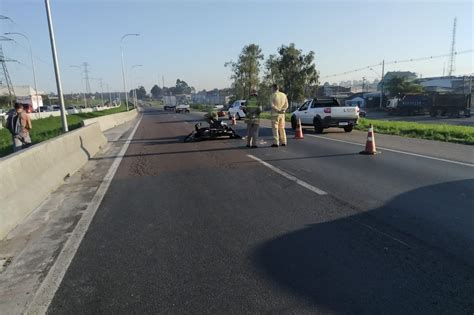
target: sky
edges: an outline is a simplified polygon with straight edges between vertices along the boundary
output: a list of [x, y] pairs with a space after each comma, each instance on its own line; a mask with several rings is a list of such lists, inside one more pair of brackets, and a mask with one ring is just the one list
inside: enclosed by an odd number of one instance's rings
[[[383, 0], [321, 1], [280, 1], [260, 0], [222, 1], [96, 0], [50, 0], [63, 88], [65, 93], [80, 92], [85, 88], [80, 70], [71, 66], [89, 63], [91, 91], [100, 91], [98, 77], [104, 80], [103, 90], [123, 91], [121, 64], [120, 38], [126, 33], [140, 33], [138, 37], [127, 37], [123, 42], [127, 90], [133, 85], [144, 85], [147, 91], [155, 84], [161, 85], [164, 76], [165, 86], [173, 86], [178, 78], [199, 90], [227, 87], [231, 85], [229, 68], [224, 67], [225, 62], [235, 60], [244, 46], [253, 43], [260, 45], [265, 56], [276, 53], [279, 46], [293, 43], [305, 53], [314, 50], [316, 67], [321, 75], [320, 83], [367, 79], [371, 81], [381, 76], [381, 66], [361, 71], [333, 77], [328, 76], [380, 63], [415, 58], [449, 54], [451, 45], [453, 21], [457, 16], [456, 51], [473, 50], [473, 1], [387, 1]], [[14, 21], [0, 19], [0, 32], [19, 32], [27, 34], [32, 44], [39, 90], [48, 92], [56, 90], [44, 0], [0, 0], [0, 13]], [[12, 37], [17, 42], [1, 41], [5, 56], [20, 62], [7, 62], [13, 85], [33, 85], [32, 70], [27, 43], [22, 37]], [[385, 71], [409, 70], [418, 73], [424, 77], [442, 75], [443, 69], [448, 67], [448, 57], [422, 61], [386, 65]], [[474, 53], [456, 55], [455, 75], [468, 75], [473, 73]], [[131, 70], [132, 65], [141, 65]]]

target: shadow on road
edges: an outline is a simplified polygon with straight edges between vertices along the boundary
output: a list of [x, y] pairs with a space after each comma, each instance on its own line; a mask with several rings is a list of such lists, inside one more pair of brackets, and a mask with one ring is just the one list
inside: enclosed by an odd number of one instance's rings
[[[474, 273], [472, 236], [474, 227], [472, 209], [469, 205], [474, 204], [474, 180], [464, 180], [420, 188], [398, 196], [384, 206], [366, 214], [360, 214], [329, 222], [309, 225], [305, 228], [275, 238], [258, 247], [254, 253], [253, 260], [257, 267], [271, 279], [295, 294], [304, 297], [316, 305], [327, 307], [333, 311], [345, 313], [390, 313], [401, 314], [424, 313], [471, 313], [474, 309]], [[391, 225], [401, 225], [403, 233], [400, 242], [389, 235], [401, 235], [392, 231], [392, 227], [379, 223], [383, 220]], [[462, 201], [453, 201], [453, 209], [443, 209], [440, 205], [446, 203], [445, 197], [456, 197]], [[424, 242], [423, 238], [433, 238], [435, 245], [438, 241], [443, 251]], [[455, 237], [456, 226], [465, 232], [463, 239]], [[404, 244], [406, 234], [414, 234], [409, 244]], [[414, 204], [411, 208], [399, 207], [407, 203]], [[445, 252], [447, 248], [454, 252], [454, 256]]]

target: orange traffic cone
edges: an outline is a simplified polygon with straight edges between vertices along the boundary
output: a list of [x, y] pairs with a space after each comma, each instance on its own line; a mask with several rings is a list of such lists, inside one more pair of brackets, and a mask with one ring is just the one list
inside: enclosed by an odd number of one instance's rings
[[301, 124], [301, 120], [299, 119], [298, 119], [296, 127], [296, 131], [294, 137], [294, 139], [304, 139], [304, 137]]
[[235, 115], [232, 115], [231, 118], [231, 125], [233, 125], [233, 126], [237, 124], [236, 121]]
[[375, 137], [374, 136], [373, 127], [371, 123], [369, 126], [369, 127], [367, 139], [366, 143], [365, 150], [360, 152], [360, 154], [369, 155], [374, 155], [379, 153], [381, 153], [376, 151]]

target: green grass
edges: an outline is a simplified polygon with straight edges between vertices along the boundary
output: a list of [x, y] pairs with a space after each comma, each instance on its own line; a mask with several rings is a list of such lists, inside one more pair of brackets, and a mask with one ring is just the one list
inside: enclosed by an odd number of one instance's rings
[[[355, 129], [359, 130], [368, 131], [369, 124], [373, 124], [374, 128], [377, 133], [423, 139], [457, 143], [470, 145], [474, 145], [474, 127], [464, 126], [459, 126], [444, 124], [426, 124], [414, 122], [389, 121], [381, 120], [373, 120], [361, 118]], [[264, 112], [260, 115], [262, 119], [270, 119], [270, 112]], [[290, 121], [291, 117], [291, 113], [286, 113], [286, 121]]]
[[[32, 123], [33, 127], [30, 133], [31, 138], [33, 143], [38, 143], [55, 137], [63, 133], [62, 131], [61, 118], [59, 117], [50, 117], [48, 118], [33, 120]], [[124, 105], [119, 107], [101, 111], [69, 115], [67, 117], [69, 130], [73, 130], [81, 127], [81, 124], [83, 120], [102, 116], [122, 112], [126, 110]], [[0, 157], [2, 157], [12, 153], [12, 138], [10, 132], [4, 128], [0, 130]]]
[[427, 124], [412, 122], [391, 121], [364, 119], [360, 119], [358, 124], [355, 129], [366, 131], [371, 123], [374, 127], [374, 131], [377, 133], [424, 139], [441, 141], [472, 145], [474, 145], [474, 127], [449, 125], [447, 124]]

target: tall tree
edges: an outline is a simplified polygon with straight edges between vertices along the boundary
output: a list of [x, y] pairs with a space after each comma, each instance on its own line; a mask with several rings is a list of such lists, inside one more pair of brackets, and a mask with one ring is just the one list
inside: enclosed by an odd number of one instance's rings
[[142, 86], [141, 86], [137, 89], [136, 93], [137, 97], [137, 99], [141, 99], [142, 100], [146, 98], [147, 93], [144, 87]]
[[226, 67], [231, 67], [232, 72], [231, 79], [233, 79], [234, 95], [239, 98], [248, 98], [251, 92], [252, 88], [257, 88], [259, 84], [260, 63], [264, 58], [260, 47], [255, 44], [249, 44], [243, 48], [236, 63], [232, 61], [225, 64]]
[[162, 94], [162, 90], [159, 86], [155, 84], [150, 91], [151, 94], [153, 98], [158, 99]]
[[293, 102], [301, 102], [305, 97], [309, 90], [308, 87], [312, 85], [316, 85], [318, 81], [318, 73], [314, 64], [315, 54], [312, 50], [307, 54], [303, 54], [302, 50], [296, 48], [292, 42], [288, 47], [284, 45], [279, 48], [277, 56], [271, 55], [266, 64], [267, 74], [266, 73], [267, 79], [271, 79], [275, 83], [282, 85], [283, 89], [286, 93], [291, 104]]
[[413, 93], [421, 93], [424, 91], [424, 87], [421, 85], [405, 78], [401, 77], [394, 77], [384, 85], [385, 89], [389, 91], [390, 96], [396, 96], [400, 94]]

